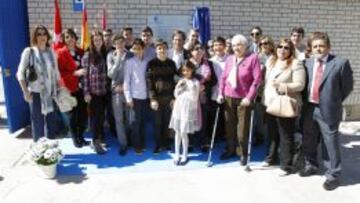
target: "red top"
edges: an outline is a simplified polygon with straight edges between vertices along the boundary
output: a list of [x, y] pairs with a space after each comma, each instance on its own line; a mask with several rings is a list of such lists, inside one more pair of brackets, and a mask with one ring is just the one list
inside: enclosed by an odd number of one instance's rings
[[[65, 46], [58, 49], [56, 49], [56, 51], [58, 58], [58, 65], [60, 74], [63, 81], [65, 85], [68, 89], [70, 92], [74, 92], [78, 89], [79, 85], [78, 86], [79, 81], [78, 77], [74, 75], [74, 73], [78, 68], [78, 66], [72, 56], [69, 49]], [[75, 52], [76, 52], [82, 57], [84, 53], [82, 49], [76, 47]]]

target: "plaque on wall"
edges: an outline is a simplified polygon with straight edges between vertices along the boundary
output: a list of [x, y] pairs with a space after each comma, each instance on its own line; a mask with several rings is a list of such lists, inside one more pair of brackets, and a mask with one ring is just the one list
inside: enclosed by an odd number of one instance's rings
[[171, 37], [174, 30], [177, 29], [184, 31], [186, 33], [190, 30], [191, 26], [191, 16], [183, 15], [152, 15], [148, 17], [148, 22], [147, 20], [148, 26], [150, 26], [151, 27], [154, 33], [154, 38], [161, 38], [171, 44]]

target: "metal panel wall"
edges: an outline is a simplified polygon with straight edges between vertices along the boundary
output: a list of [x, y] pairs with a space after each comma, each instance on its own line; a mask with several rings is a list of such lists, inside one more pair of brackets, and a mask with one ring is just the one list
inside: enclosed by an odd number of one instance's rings
[[24, 100], [20, 87], [16, 79], [16, 75], [17, 67], [19, 63], [22, 50], [27, 46], [29, 46], [29, 29], [28, 22], [27, 1], [23, 0], [0, 0], [0, 65], [2, 66], [6, 106], [9, 128], [10, 132], [13, 132], [29, 124], [30, 122], [28, 105]]

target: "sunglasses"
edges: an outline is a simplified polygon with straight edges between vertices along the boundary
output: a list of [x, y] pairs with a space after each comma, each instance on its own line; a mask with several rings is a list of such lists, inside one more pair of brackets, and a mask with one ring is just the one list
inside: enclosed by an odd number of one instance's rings
[[281, 49], [290, 50], [290, 47], [286, 46], [281, 46], [281, 45], [276, 48]]
[[251, 36], [259, 36], [261, 34], [258, 32], [253, 32], [255, 33], [251, 33]]
[[265, 45], [269, 45], [269, 43], [267, 42], [263, 42], [259, 44], [260, 46]]
[[66, 34], [65, 39], [69, 39], [73, 37], [71, 35], [67, 35]]
[[44, 31], [40, 32], [42, 31], [38, 31], [36, 34], [36, 36], [46, 36], [46, 32]]
[[201, 47], [195, 47], [194, 50], [196, 51], [203, 50], [203, 48]]

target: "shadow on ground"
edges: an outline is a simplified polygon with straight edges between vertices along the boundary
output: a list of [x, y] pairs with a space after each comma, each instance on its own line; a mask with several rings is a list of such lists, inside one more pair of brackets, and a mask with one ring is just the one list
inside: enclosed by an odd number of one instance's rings
[[341, 143], [342, 163], [343, 168], [342, 179], [342, 185], [344, 186], [360, 184], [360, 175], [359, 171], [360, 167], [360, 136], [348, 135], [342, 135], [340, 138], [342, 145]]

